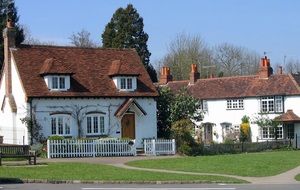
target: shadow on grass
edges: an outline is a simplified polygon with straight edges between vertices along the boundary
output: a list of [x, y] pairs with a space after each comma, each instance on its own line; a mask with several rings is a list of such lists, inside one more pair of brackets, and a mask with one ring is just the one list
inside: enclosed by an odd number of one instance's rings
[[0, 177], [0, 184], [10, 184], [19, 183], [23, 183], [23, 181], [21, 179], [17, 178], [4, 178]]

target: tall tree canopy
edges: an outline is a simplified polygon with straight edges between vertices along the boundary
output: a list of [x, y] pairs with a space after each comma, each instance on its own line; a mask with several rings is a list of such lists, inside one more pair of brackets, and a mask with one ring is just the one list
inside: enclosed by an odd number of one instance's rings
[[[12, 20], [15, 24], [16, 34], [16, 45], [18, 45], [24, 41], [24, 36], [23, 29], [18, 23], [19, 17], [17, 13], [17, 10], [15, 6], [14, 0], [0, 0], [0, 31], [2, 32], [5, 27], [6, 27], [6, 23], [8, 18]], [[2, 66], [4, 58], [4, 54], [3, 50], [4, 46], [3, 37], [1, 33], [0, 38], [0, 69]]]
[[152, 82], [157, 82], [157, 78], [155, 69], [153, 67], [150, 63], [150, 57], [151, 53], [149, 52], [147, 44], [148, 38], [148, 34], [144, 32], [143, 27], [144, 29], [143, 19], [138, 13], [136, 9], [134, 8], [132, 4], [128, 4], [126, 8], [120, 8], [116, 10], [112, 17], [110, 21], [106, 26], [104, 31], [102, 35], [102, 42], [104, 48], [135, 48], [141, 59], [151, 78]]

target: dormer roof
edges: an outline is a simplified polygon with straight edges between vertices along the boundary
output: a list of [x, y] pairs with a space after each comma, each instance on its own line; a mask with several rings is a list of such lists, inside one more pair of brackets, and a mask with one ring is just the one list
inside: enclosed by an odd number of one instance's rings
[[73, 74], [72, 69], [67, 66], [68, 65], [63, 64], [63, 62], [62, 61], [55, 58], [48, 58], [40, 65], [42, 66], [40, 71], [40, 75], [57, 74]]

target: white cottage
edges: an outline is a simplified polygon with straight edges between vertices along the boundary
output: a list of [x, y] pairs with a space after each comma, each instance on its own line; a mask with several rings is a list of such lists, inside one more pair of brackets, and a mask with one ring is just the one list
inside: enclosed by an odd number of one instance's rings
[[35, 119], [42, 128], [41, 132], [45, 138], [54, 135], [59, 135], [67, 137], [95, 137], [108, 136], [112, 137], [136, 139], [140, 146], [143, 138], [156, 138], [157, 134], [156, 103], [157, 92], [135, 49], [119, 49], [85, 48], [50, 46], [40, 46], [22, 45], [16, 48], [14, 41], [15, 30], [10, 22], [3, 33], [5, 45], [4, 49], [5, 57], [4, 69], [1, 74], [0, 96], [1, 100], [0, 123], [0, 134], [4, 139], [4, 143], [17, 144], [27, 144], [31, 141], [30, 135], [32, 131], [28, 131], [26, 127], [20, 120], [25, 117]]
[[258, 114], [263, 113], [267, 115], [270, 119], [277, 118], [282, 123], [277, 132], [278, 139], [293, 138], [296, 133], [300, 137], [300, 74], [283, 74], [281, 67], [278, 73], [273, 74], [269, 59], [265, 57], [261, 59], [260, 67], [257, 75], [201, 79], [197, 69], [197, 65], [193, 64], [190, 75], [190, 80], [180, 81], [172, 81], [170, 69], [166, 67], [162, 69], [160, 80], [160, 85], [169, 86], [174, 93], [185, 86], [191, 95], [201, 100], [203, 108], [205, 112], [203, 121], [198, 123], [202, 130], [203, 134], [203, 139], [208, 143], [213, 142], [224, 142], [225, 138], [230, 134], [238, 133], [240, 129], [241, 119], [245, 114], [250, 117], [251, 124], [252, 142], [262, 141], [274, 139], [274, 131], [269, 127], [262, 128], [253, 123]]

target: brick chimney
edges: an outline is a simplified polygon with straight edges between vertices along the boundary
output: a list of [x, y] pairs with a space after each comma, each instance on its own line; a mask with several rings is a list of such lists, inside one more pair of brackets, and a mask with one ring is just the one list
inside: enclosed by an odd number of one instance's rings
[[283, 70], [282, 66], [279, 66], [277, 72], [278, 75], [282, 75], [283, 74]]
[[162, 67], [161, 70], [160, 78], [159, 83], [162, 84], [166, 84], [171, 81], [172, 81], [172, 75], [170, 73], [170, 68], [168, 67]]
[[15, 112], [17, 111], [14, 98], [12, 94], [12, 87], [11, 60], [11, 48], [15, 48], [15, 40], [16, 32], [14, 27], [14, 23], [9, 19], [7, 21], [6, 27], [3, 31], [4, 49], [4, 62], [5, 82], [5, 94], [8, 99], [9, 97], [9, 102], [11, 106], [13, 112]]
[[271, 66], [270, 65], [270, 59], [267, 58], [267, 56], [263, 57], [265, 58], [261, 58], [261, 61], [259, 70], [258, 74], [259, 78], [265, 78], [265, 79], [269, 78], [269, 76], [273, 74], [273, 70]]
[[200, 79], [200, 73], [198, 71], [197, 66], [196, 64], [192, 64], [191, 66], [190, 79], [190, 83], [188, 84], [193, 84], [191, 85], [195, 84], [198, 79]]

